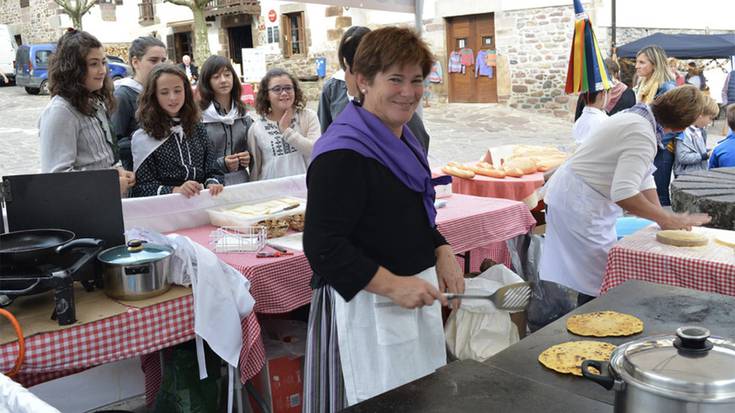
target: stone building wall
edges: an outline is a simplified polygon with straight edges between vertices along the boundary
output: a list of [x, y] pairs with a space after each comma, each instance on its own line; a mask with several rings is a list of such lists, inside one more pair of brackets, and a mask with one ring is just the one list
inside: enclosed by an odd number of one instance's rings
[[0, 24], [9, 24], [15, 31], [19, 31], [14, 34], [20, 34], [24, 43], [36, 43], [55, 42], [59, 37], [61, 30], [51, 26], [51, 18], [57, 15], [58, 6], [51, 0], [29, 0], [29, 7], [20, 8], [20, 0], [0, 0]]
[[[571, 116], [571, 107], [576, 101], [575, 97], [566, 95], [564, 91], [570, 44], [573, 31], [574, 14], [571, 5], [567, 7], [555, 7], [528, 9], [496, 13], [495, 18], [498, 54], [500, 60], [507, 61], [508, 65], [506, 81], [511, 82], [508, 94], [499, 93], [499, 100], [514, 108], [524, 109], [564, 118]], [[503, 91], [502, 78], [499, 73], [498, 90]]]

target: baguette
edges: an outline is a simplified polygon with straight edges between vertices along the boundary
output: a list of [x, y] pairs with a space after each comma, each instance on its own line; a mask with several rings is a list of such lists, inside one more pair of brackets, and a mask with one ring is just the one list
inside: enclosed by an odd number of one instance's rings
[[462, 168], [452, 165], [448, 165], [441, 168], [442, 172], [452, 176], [460, 178], [471, 179], [475, 177], [475, 172], [470, 169], [466, 168]]
[[505, 172], [501, 169], [495, 169], [489, 164], [485, 162], [479, 162], [474, 166], [470, 167], [475, 173], [481, 175], [496, 178], [505, 178]]

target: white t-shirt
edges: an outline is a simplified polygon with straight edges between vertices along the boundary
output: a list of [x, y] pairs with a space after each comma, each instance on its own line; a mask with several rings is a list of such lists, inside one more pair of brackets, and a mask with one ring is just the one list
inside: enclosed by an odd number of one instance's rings
[[594, 189], [614, 202], [629, 198], [644, 190], [656, 188], [652, 173], [653, 160], [657, 151], [657, 143], [654, 131], [650, 122], [638, 114], [623, 112], [610, 117], [594, 132], [568, 161], [573, 171], [584, 181]]
[[573, 127], [572, 132], [573, 137], [576, 143], [581, 145], [597, 128], [599, 124], [608, 118], [607, 113], [600, 109], [586, 105], [583, 109], [582, 115], [578, 118]]

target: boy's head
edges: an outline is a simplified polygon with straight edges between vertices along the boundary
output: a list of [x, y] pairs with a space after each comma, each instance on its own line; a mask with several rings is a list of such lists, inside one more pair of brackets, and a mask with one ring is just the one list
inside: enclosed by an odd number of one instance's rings
[[706, 102], [702, 113], [697, 119], [694, 123], [694, 127], [703, 128], [710, 124], [712, 120], [716, 118], [719, 113], [719, 106], [715, 100], [710, 97], [706, 97]]
[[731, 104], [727, 106], [726, 113], [727, 124], [732, 132], [735, 133], [735, 104]]

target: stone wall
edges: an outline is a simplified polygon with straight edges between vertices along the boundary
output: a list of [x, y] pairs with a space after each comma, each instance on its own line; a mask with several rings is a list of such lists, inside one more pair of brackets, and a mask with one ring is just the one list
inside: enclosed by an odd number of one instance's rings
[[[571, 117], [571, 106], [576, 103], [575, 97], [564, 94], [570, 44], [573, 31], [574, 12], [571, 5], [567, 7], [557, 7], [539, 8], [496, 13], [495, 18], [498, 54], [503, 61], [507, 61], [508, 66], [506, 79], [510, 78], [510, 90], [508, 95], [499, 94], [499, 100], [514, 108], [524, 109], [564, 118]], [[499, 74], [499, 92], [501, 92], [503, 76]]]
[[0, 24], [6, 24], [11, 25], [11, 31], [21, 35], [23, 43], [37, 43], [56, 42], [62, 31], [51, 26], [51, 18], [57, 15], [58, 6], [51, 0], [29, 0], [29, 7], [20, 8], [20, 0], [0, 0]]

